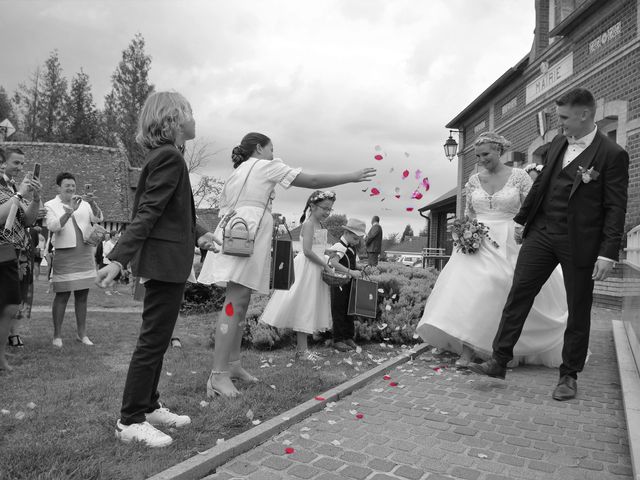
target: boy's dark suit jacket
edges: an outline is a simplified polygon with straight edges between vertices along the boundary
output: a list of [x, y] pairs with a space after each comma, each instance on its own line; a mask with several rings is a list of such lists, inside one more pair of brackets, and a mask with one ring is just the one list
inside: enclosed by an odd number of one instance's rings
[[[578, 267], [588, 267], [594, 265], [598, 255], [617, 261], [625, 222], [629, 173], [629, 156], [625, 150], [598, 130], [592, 143], [575, 161], [586, 170], [592, 167], [599, 173], [598, 178], [584, 184], [580, 175], [575, 177], [567, 208], [567, 216], [569, 237], [573, 247], [573, 262]], [[526, 236], [539, 210], [549, 185], [555, 162], [562, 162], [568, 141], [564, 135], [558, 135], [553, 140], [548, 151], [546, 164], [541, 174], [536, 179], [518, 214], [514, 218], [515, 222], [525, 226], [522, 236]]]
[[174, 283], [185, 283], [193, 266], [194, 248], [199, 237], [206, 233], [205, 229], [197, 225], [195, 209], [187, 165], [178, 149], [172, 145], [164, 145], [149, 152], [139, 180], [134, 200], [132, 220], [108, 258], [119, 262], [124, 266], [131, 262], [133, 274], [138, 277]]

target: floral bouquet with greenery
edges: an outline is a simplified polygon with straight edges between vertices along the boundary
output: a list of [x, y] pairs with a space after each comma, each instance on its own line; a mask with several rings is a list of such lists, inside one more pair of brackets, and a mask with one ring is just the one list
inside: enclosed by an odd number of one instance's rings
[[459, 251], [465, 254], [472, 254], [478, 251], [484, 240], [490, 242], [496, 249], [500, 246], [488, 235], [489, 227], [480, 222], [475, 219], [471, 219], [467, 216], [461, 219], [455, 219], [448, 229], [452, 235], [454, 247]]

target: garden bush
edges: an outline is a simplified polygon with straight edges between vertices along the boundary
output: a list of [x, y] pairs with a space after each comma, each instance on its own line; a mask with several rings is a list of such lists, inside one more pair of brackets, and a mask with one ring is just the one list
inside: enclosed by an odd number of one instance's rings
[[[394, 344], [414, 344], [420, 340], [414, 337], [416, 327], [422, 316], [425, 304], [437, 277], [437, 272], [433, 269], [414, 268], [395, 263], [382, 262], [376, 267], [366, 269], [371, 280], [378, 282], [378, 303], [376, 319], [357, 317], [355, 327], [357, 340], [369, 342], [384, 342]], [[275, 329], [258, 321], [269, 299], [269, 295], [254, 295], [248, 309], [243, 335], [243, 344], [259, 349], [271, 349], [290, 344], [295, 337], [290, 329]], [[224, 288], [188, 283], [182, 308], [184, 314], [209, 313], [218, 312], [223, 308], [224, 296]], [[211, 336], [211, 344], [215, 343], [213, 330]]]

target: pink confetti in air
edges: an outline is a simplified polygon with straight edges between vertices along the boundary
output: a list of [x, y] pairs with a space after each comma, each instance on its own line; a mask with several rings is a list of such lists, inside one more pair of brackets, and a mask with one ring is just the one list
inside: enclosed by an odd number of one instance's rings
[[384, 375], [383, 378], [385, 380], [391, 380], [391, 376], [387, 375]]
[[419, 192], [415, 191], [412, 197], [417, 200], [419, 200], [423, 198], [423, 194]]
[[316, 395], [315, 400], [320, 401], [324, 401], [325, 399], [325, 398], [321, 396], [317, 396]]
[[415, 177], [416, 179], [420, 179], [422, 175], [422, 174], [421, 170], [417, 169], [415, 173]]
[[410, 173], [409, 170], [404, 170], [402, 174], [403, 179], [407, 178], [408, 177]]
[[397, 194], [395, 196], [398, 200], [401, 196], [402, 195]]
[[396, 382], [390, 382], [389, 385], [391, 387], [397, 387], [398, 385], [398, 383]]
[[232, 303], [228, 303], [225, 307], [225, 312], [227, 316], [232, 317], [234, 314], [234, 309]]
[[408, 152], [404, 152], [404, 155], [408, 158], [410, 155]]
[[293, 454], [295, 452], [294, 448], [290, 447], [286, 447], [288, 448], [285, 448], [285, 454]]
[[429, 177], [424, 177], [422, 181], [423, 185], [427, 192], [430, 188], [430, 184], [428, 178]]
[[374, 159], [379, 161], [383, 159], [384, 157], [382, 155], [378, 154], [374, 156]]
[[375, 196], [380, 194], [380, 192], [377, 188], [373, 187], [371, 190], [370, 196]]
[[407, 206], [406, 211], [411, 212], [415, 209], [412, 207], [408, 207]]
[[362, 413], [358, 413], [355, 415], [357, 419], [361, 419], [365, 417], [364, 416]]
[[374, 147], [375, 151], [381, 151], [382, 149], [383, 148], [379, 145], [375, 145]]

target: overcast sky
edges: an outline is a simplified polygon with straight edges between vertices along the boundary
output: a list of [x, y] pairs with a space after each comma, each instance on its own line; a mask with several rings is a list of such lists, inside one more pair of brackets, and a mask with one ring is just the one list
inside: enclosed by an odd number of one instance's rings
[[[0, 0], [0, 82], [11, 94], [57, 47], [66, 76], [70, 79], [81, 68], [90, 76], [94, 97], [100, 108], [110, 87], [110, 77], [132, 37], [139, 32], [145, 37], [147, 53], [152, 56], [151, 80], [158, 90], [174, 89], [182, 93], [192, 102], [199, 137], [212, 144], [212, 150], [224, 149], [206, 167], [204, 173], [226, 178], [231, 172], [230, 151], [248, 131], [259, 131], [273, 138], [277, 158], [307, 171], [334, 172], [376, 166], [380, 174], [374, 183], [338, 186], [335, 211], [366, 220], [378, 213], [386, 233], [401, 231], [410, 223], [416, 233], [426, 224], [416, 210], [456, 186], [457, 159], [450, 163], [443, 154], [443, 144], [449, 133], [443, 126], [511, 66], [527, 54], [533, 40], [534, 0], [347, 0], [65, 1]], [[279, 189], [274, 210], [298, 219], [310, 191], [294, 188], [286, 191]], [[429, 178], [431, 188], [420, 201], [409, 197], [418, 184], [414, 171], [419, 170]], [[385, 159], [374, 160], [378, 145]], [[409, 179], [401, 180], [404, 169], [410, 170]], [[370, 197], [371, 186], [382, 193]]]

